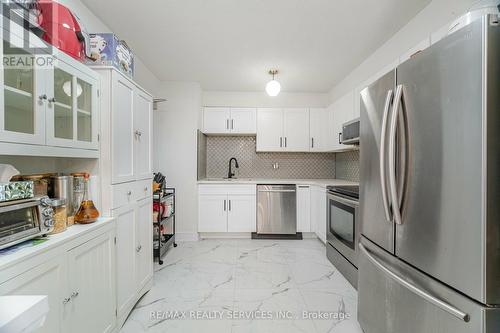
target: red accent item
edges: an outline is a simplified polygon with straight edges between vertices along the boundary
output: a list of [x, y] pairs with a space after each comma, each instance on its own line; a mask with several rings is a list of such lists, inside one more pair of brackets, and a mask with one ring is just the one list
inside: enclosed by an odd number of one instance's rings
[[39, 24], [44, 31], [43, 39], [47, 42], [76, 59], [83, 62], [85, 59], [85, 45], [81, 27], [78, 20], [68, 8], [58, 3], [51, 0], [39, 0], [38, 3], [41, 13], [39, 17]]

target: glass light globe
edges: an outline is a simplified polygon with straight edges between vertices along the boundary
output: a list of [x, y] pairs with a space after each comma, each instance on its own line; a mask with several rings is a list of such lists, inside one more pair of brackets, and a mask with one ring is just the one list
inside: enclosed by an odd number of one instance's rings
[[269, 96], [276, 96], [280, 93], [281, 87], [280, 83], [279, 82], [275, 80], [272, 80], [268, 82], [266, 86], [266, 91]]

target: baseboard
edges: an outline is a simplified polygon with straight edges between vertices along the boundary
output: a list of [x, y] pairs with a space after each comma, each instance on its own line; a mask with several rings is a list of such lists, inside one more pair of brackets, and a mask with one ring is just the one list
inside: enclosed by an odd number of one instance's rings
[[220, 233], [214, 232], [212, 233], [199, 233], [199, 238], [202, 239], [251, 239], [251, 233]]
[[316, 234], [317, 233], [311, 232], [302, 232], [303, 239], [314, 239], [318, 238]]
[[199, 239], [198, 233], [177, 233], [176, 232], [175, 237], [176, 242], [189, 242], [198, 241]]

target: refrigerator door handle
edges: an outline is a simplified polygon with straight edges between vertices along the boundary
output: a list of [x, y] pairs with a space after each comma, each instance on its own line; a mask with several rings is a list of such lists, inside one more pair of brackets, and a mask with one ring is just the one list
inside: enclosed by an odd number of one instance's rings
[[469, 322], [471, 317], [467, 314], [446, 302], [436, 297], [414, 285], [410, 283], [403, 278], [398, 275], [385, 266], [374, 257], [365, 247], [362, 243], [359, 243], [359, 247], [368, 259], [378, 268], [388, 276], [398, 283], [406, 288], [418, 296], [433, 304], [443, 310], [465, 322]]
[[386, 139], [388, 120], [390, 104], [391, 104], [393, 95], [393, 90], [389, 90], [387, 93], [384, 109], [382, 125], [380, 145], [380, 154], [379, 158], [380, 162], [380, 178], [384, 209], [387, 221], [392, 223], [392, 218], [391, 216], [386, 184], [387, 184], [386, 177], [386, 171], [387, 169], [385, 164], [386, 160]]
[[403, 85], [397, 85], [392, 111], [392, 114], [390, 123], [389, 154], [389, 179], [390, 193], [392, 205], [392, 210], [395, 223], [399, 225], [403, 224], [400, 203], [398, 196], [396, 176], [396, 147], [397, 125], [398, 125], [400, 108], [399, 107], [402, 102], [403, 94]]

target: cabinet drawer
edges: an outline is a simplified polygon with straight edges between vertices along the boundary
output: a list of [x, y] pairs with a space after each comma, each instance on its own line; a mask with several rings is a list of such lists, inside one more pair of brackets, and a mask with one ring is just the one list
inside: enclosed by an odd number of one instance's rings
[[227, 184], [229, 185], [221, 184], [200, 184], [199, 187], [199, 194], [202, 195], [256, 195], [256, 184]]
[[[138, 185], [134, 182], [121, 183], [123, 184], [112, 185], [112, 209], [118, 208], [128, 204], [134, 203], [143, 193], [140, 193]], [[144, 189], [141, 190], [144, 192]]]
[[145, 180], [137, 181], [135, 183], [135, 192], [134, 192], [136, 200], [140, 200], [152, 196], [152, 181], [149, 179]]

